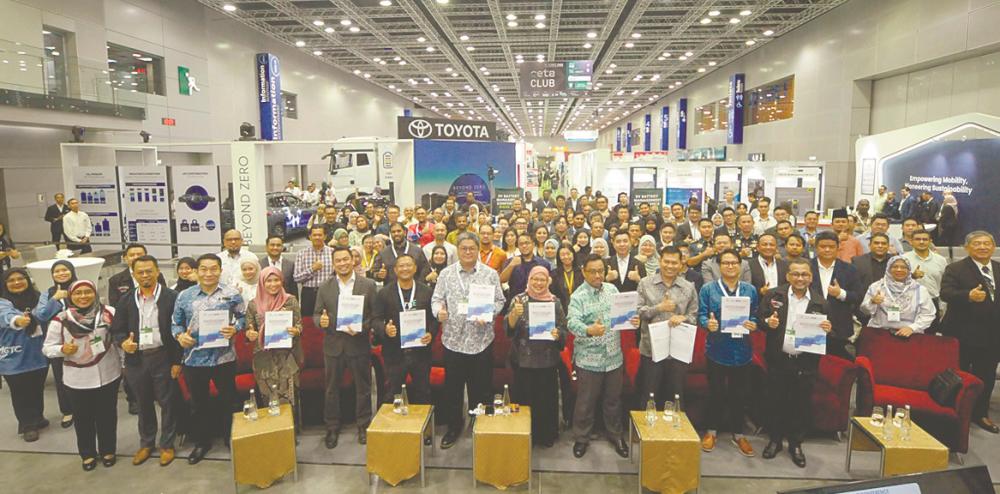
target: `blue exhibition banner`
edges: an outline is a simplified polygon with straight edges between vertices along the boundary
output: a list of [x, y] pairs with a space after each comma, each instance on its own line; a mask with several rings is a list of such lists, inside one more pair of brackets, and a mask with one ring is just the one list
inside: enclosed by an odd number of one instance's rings
[[282, 123], [282, 115], [283, 109], [280, 78], [280, 64], [277, 57], [268, 53], [258, 53], [256, 57], [257, 85], [261, 130], [261, 139], [266, 140], [283, 140]]
[[632, 123], [628, 122], [626, 125], [625, 142], [626, 152], [632, 152]]
[[677, 147], [679, 149], [686, 149], [687, 114], [688, 101], [687, 98], [680, 98], [678, 101], [678, 124]]
[[644, 118], [644, 134], [643, 147], [644, 151], [651, 151], [651, 114], [647, 113]]
[[1000, 231], [1000, 195], [996, 193], [1000, 188], [1000, 139], [988, 139], [946, 140], [925, 143], [882, 161], [881, 166], [882, 182], [891, 191], [898, 191], [904, 186], [908, 186], [915, 197], [924, 192], [930, 192], [934, 201], [941, 206], [944, 192], [950, 192], [958, 202], [957, 226], [954, 232], [945, 229], [945, 238], [936, 237], [935, 242], [938, 246], [961, 245], [965, 235], [971, 231], [982, 230], [995, 233]]
[[490, 204], [492, 199], [488, 185], [487, 169], [491, 166], [496, 170], [497, 174], [493, 184], [496, 189], [516, 187], [516, 164], [514, 143], [491, 141], [413, 140], [414, 184], [414, 197], [418, 203], [435, 207], [440, 205], [432, 198], [436, 197], [442, 205], [448, 193], [454, 194], [464, 204], [466, 192], [472, 192], [479, 204]]
[[669, 151], [669, 113], [670, 109], [669, 106], [663, 106], [661, 110], [661, 134], [660, 151]]
[[727, 144], [743, 144], [743, 138], [744, 98], [745, 74], [741, 73], [737, 73], [730, 76], [729, 87], [729, 100], [727, 120], [728, 127]]
[[615, 152], [619, 152], [621, 151], [622, 143], [622, 131], [621, 127], [617, 127], [616, 130]]
[[668, 187], [666, 190], [665, 204], [673, 204], [678, 203], [683, 205], [686, 207], [692, 197], [697, 199], [698, 204], [703, 204], [703, 189], [699, 188], [672, 188]]

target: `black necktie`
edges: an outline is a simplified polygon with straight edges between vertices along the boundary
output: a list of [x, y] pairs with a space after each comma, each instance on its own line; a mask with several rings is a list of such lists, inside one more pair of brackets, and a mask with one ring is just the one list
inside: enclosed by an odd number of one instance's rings
[[983, 275], [987, 282], [987, 286], [989, 293], [992, 299], [995, 288], [995, 284], [994, 279], [988, 266], [982, 266], [981, 269]]

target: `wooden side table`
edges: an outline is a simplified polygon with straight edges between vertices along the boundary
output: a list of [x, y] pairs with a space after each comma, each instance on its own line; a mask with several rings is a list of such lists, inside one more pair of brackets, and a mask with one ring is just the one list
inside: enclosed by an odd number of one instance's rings
[[501, 489], [527, 482], [529, 493], [531, 489], [532, 466], [531, 461], [531, 407], [522, 405], [517, 413], [506, 416], [493, 416], [483, 415], [476, 418], [473, 433], [473, 488], [477, 487], [479, 482], [487, 483]]
[[290, 404], [281, 404], [279, 416], [269, 416], [267, 408], [261, 408], [258, 413], [259, 418], [253, 421], [246, 419], [241, 412], [234, 413], [231, 432], [231, 462], [235, 487], [238, 492], [239, 484], [252, 484], [264, 489], [291, 472], [297, 482], [297, 462], [293, 412]]
[[[684, 413], [674, 413], [674, 420], [680, 420], [680, 427], [675, 429], [673, 423], [665, 420], [662, 411], [658, 412], [657, 420], [651, 427], [646, 421], [645, 411], [630, 411], [631, 426], [629, 432], [630, 447], [636, 454], [629, 457], [633, 463], [638, 456], [638, 492], [642, 494], [643, 488], [662, 493], [682, 493], [698, 489], [701, 477], [700, 464], [701, 452], [699, 435]], [[631, 448], [636, 442], [639, 447]]]
[[[852, 455], [853, 451], [879, 451], [881, 455], [880, 462], [880, 477], [917, 473], [946, 469], [948, 465], [949, 449], [915, 423], [912, 424], [908, 439], [902, 439], [900, 429], [896, 429], [892, 438], [887, 440], [884, 436], [881, 427], [872, 425], [870, 417], [852, 417], [849, 426], [845, 470], [850, 471]], [[892, 419], [886, 416], [887, 421]]]
[[[429, 430], [431, 439], [434, 435], [434, 406], [414, 404], [408, 405], [408, 415], [394, 413], [392, 404], [383, 404], [367, 429], [367, 445], [366, 449], [368, 478], [371, 486], [373, 474], [394, 486], [419, 474], [422, 489], [425, 485], [425, 469], [424, 440]], [[430, 449], [433, 455], [433, 444]]]

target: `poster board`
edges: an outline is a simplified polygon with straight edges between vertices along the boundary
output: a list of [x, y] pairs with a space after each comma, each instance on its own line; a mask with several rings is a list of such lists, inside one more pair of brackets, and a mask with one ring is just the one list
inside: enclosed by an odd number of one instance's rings
[[812, 187], [775, 187], [775, 195], [773, 203], [774, 207], [788, 203], [792, 209], [792, 215], [796, 218], [802, 218], [808, 212], [816, 208], [817, 196], [817, 190]]
[[218, 246], [220, 239], [220, 211], [218, 169], [214, 166], [170, 166], [172, 205], [175, 221], [174, 226], [178, 257], [198, 255], [212, 249], [205, 245]]
[[98, 245], [120, 245], [123, 241], [120, 212], [118, 186], [116, 168], [110, 165], [109, 167], [77, 167], [73, 169], [74, 183], [73, 197], [80, 201], [80, 210], [88, 214], [93, 225], [91, 237], [91, 244]]
[[664, 203], [664, 190], [659, 188], [639, 188], [635, 189], [632, 189], [630, 194], [631, 206], [633, 210], [637, 210], [639, 204], [645, 203], [648, 204], [658, 213], [660, 212]]
[[519, 199], [523, 199], [524, 193], [522, 188], [498, 188], [494, 189], [496, 205], [496, 215], [508, 215], [512, 210], [514, 200]]
[[125, 227], [124, 238], [127, 243], [140, 243], [146, 245], [147, 252], [158, 259], [168, 259], [172, 258], [170, 219], [170, 211], [167, 195], [167, 175], [165, 167], [132, 166], [124, 166], [118, 168], [119, 188], [122, 214]]

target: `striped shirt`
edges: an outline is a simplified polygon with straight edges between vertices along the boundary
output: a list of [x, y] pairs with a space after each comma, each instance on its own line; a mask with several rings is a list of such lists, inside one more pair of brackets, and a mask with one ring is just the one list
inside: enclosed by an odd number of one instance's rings
[[[317, 288], [325, 282], [334, 277], [333, 260], [332, 261], [333, 248], [325, 245], [319, 250], [315, 250], [310, 244], [310, 247], [297, 253], [294, 265], [293, 279], [304, 287]], [[317, 261], [322, 262], [322, 268], [318, 271], [314, 272], [312, 266]]]

